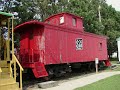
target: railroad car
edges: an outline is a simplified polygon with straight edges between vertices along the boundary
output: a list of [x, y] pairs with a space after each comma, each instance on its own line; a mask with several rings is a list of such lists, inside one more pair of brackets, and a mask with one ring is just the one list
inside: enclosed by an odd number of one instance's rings
[[44, 22], [34, 21], [29, 21], [24, 23], [17, 26], [16, 26], [14, 31], [20, 34], [20, 61], [22, 66], [27, 69], [31, 69], [33, 73], [36, 78], [45, 77], [49, 75], [61, 76], [63, 74], [69, 72], [71, 72], [72, 68], [80, 67], [82, 63], [87, 63], [89, 67], [92, 64], [94, 67], [95, 58], [99, 58], [99, 62], [104, 62], [106, 66], [107, 66], [111, 65], [108, 59], [107, 46], [107, 39], [109, 39], [105, 36], [102, 36], [91, 33], [86, 32], [84, 31], [83, 22], [83, 18], [69, 13], [60, 13], [49, 17]]

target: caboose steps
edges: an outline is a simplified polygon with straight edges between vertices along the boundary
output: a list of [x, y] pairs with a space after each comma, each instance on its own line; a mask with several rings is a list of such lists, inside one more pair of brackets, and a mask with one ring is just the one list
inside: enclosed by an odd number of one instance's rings
[[0, 78], [0, 86], [4, 86], [4, 85], [16, 83], [14, 79], [14, 78], [7, 77], [5, 78]]
[[[17, 90], [22, 89], [22, 73], [23, 69], [18, 60], [16, 56], [14, 50], [15, 52], [14, 47], [14, 22], [13, 23], [14, 18], [12, 14], [11, 13], [1, 12], [0, 12], [0, 35], [1, 33], [0, 38], [0, 90]], [[20, 72], [20, 76], [19, 74], [20, 78], [19, 83], [16, 82], [17, 72], [17, 70]], [[1, 24], [3, 21], [4, 23], [5, 24]], [[4, 34], [7, 33], [7, 35]], [[18, 68], [20, 69], [18, 70], [17, 68]]]
[[[3, 60], [5, 61], [0, 61], [0, 67], [2, 71], [0, 74], [2, 74], [0, 76], [0, 80], [4, 78], [8, 78], [10, 75], [9, 63], [8, 65], [7, 62], [8, 61]], [[0, 81], [0, 83], [1, 83], [1, 82]]]
[[0, 67], [8, 67], [7, 62], [6, 60], [1, 60], [0, 63]]
[[1, 79], [0, 77], [0, 90], [19, 90], [19, 84], [16, 82], [15, 82], [14, 78], [5, 78]]
[[5, 61], [0, 61], [0, 66], [1, 70], [0, 75], [0, 90], [20, 90], [19, 87], [19, 83], [17, 83], [13, 77], [14, 76], [10, 76], [10, 62], [9, 64], [10, 61], [3, 60]]
[[2, 79], [10, 78], [10, 73], [9, 72], [7, 73], [2, 72], [0, 77], [0, 81]]
[[2, 72], [9, 72], [9, 67], [5, 66], [7, 67], [0, 67], [2, 68]]
[[43, 63], [38, 62], [33, 64], [35, 65], [34, 69], [32, 69], [33, 72], [36, 78], [38, 78], [48, 76], [48, 74]]

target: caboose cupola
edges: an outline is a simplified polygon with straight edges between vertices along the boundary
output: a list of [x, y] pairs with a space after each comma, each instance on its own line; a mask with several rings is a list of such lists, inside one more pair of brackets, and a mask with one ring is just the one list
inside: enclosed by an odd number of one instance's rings
[[74, 29], [80, 31], [84, 32], [82, 31], [84, 31], [83, 26], [83, 24], [82, 17], [79, 17], [72, 14], [66, 13], [59, 13], [61, 14], [57, 14], [50, 17], [45, 20], [44, 22], [52, 25], [60, 26], [69, 28]]

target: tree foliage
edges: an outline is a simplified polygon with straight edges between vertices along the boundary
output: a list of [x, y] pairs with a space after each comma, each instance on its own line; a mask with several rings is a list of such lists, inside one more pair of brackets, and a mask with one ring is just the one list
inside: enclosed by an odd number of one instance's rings
[[[70, 0], [70, 5], [69, 3], [67, 10], [65, 11], [72, 13], [73, 13], [80, 16], [84, 17], [84, 26], [86, 31], [102, 35], [105, 35], [109, 37], [108, 42], [108, 52], [109, 56], [113, 55], [111, 54], [117, 51], [117, 49], [116, 38], [120, 37], [120, 12], [115, 10], [112, 6], [109, 6], [107, 5], [105, 0]], [[98, 8], [100, 4], [101, 8], [101, 22], [99, 22], [99, 17]]]
[[[106, 0], [1, 0], [0, 3], [4, 7], [2, 11], [15, 12], [19, 13], [16, 16], [16, 25], [24, 22], [29, 20], [36, 19], [42, 21], [43, 21], [48, 17], [51, 15], [62, 12], [67, 12], [72, 13], [79, 16], [84, 17], [84, 23], [85, 31], [86, 31], [102, 35], [105, 35], [109, 37], [108, 44], [108, 49], [109, 55], [118, 50], [117, 49], [116, 38], [120, 37], [120, 12], [115, 10], [112, 6], [108, 6], [106, 3]], [[99, 14], [98, 7], [101, 6], [100, 13], [101, 11], [101, 23], [99, 20]]]

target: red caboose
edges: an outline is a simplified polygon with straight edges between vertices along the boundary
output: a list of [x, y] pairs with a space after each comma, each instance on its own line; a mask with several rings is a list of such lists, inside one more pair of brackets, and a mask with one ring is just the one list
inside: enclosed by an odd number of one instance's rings
[[78, 64], [78, 65], [84, 62], [89, 63], [94, 62], [96, 57], [97, 59], [98, 57], [99, 61], [104, 61], [106, 65], [109, 65], [107, 50], [107, 37], [85, 32], [83, 26], [82, 17], [79, 17], [72, 14], [66, 13], [59, 13], [61, 14], [57, 14], [50, 17], [43, 22], [36, 21], [32, 21], [26, 22], [16, 27], [14, 31], [19, 32], [20, 36], [20, 60], [23, 67], [26, 68], [32, 69], [33, 72], [36, 78], [48, 76], [48, 74], [51, 75], [59, 75], [63, 73], [70, 72], [71, 70], [70, 68], [75, 65]]

